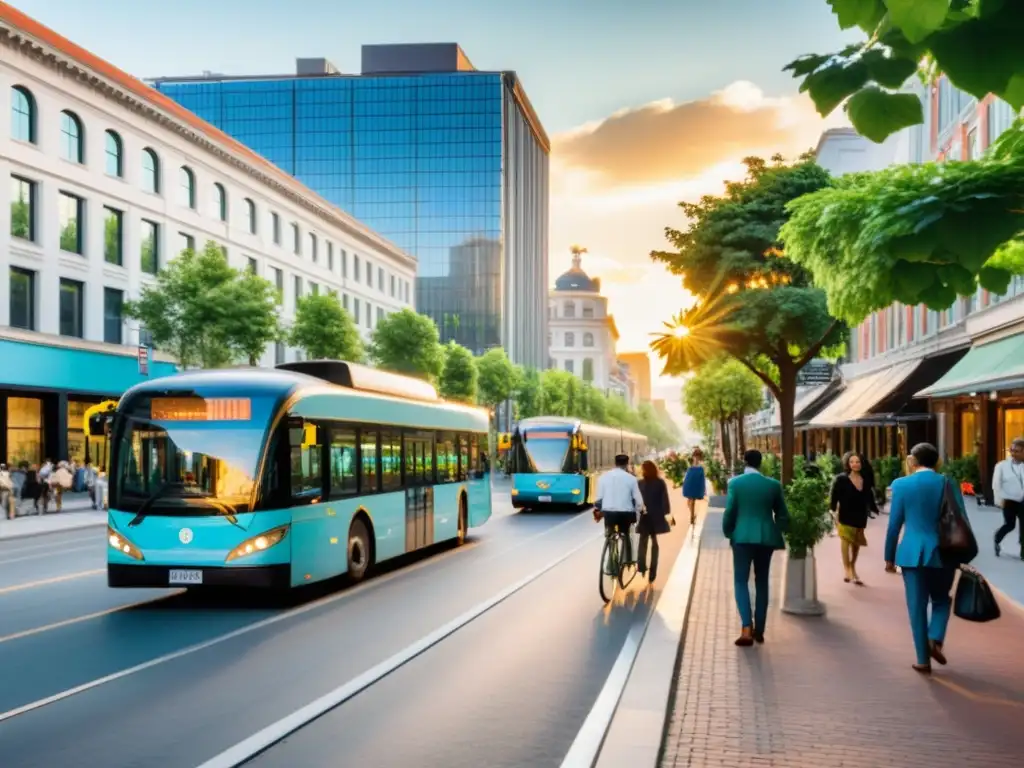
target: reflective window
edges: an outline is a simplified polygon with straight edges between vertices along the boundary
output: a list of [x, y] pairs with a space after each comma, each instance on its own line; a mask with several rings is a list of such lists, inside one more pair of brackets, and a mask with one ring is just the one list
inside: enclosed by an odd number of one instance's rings
[[253, 200], [245, 197], [244, 204], [244, 225], [247, 232], [253, 234], [257, 234], [257, 221], [256, 206]]
[[104, 342], [114, 344], [123, 344], [123, 302], [124, 296], [123, 291], [109, 287], [104, 289]]
[[105, 206], [103, 211], [104, 215], [104, 260], [109, 264], [123, 265], [123, 212], [113, 208]]
[[585, 382], [592, 382], [594, 378], [594, 361], [590, 358], [585, 358], [583, 361], [583, 370], [582, 377]]
[[182, 166], [179, 171], [179, 204], [183, 207], [195, 210], [196, 202], [195, 177], [193, 171], [186, 166]]
[[281, 222], [279, 214], [275, 213], [271, 213], [272, 223], [272, 230], [273, 242], [279, 246], [281, 243]]
[[35, 272], [15, 267], [10, 267], [9, 273], [10, 307], [10, 327], [28, 330], [35, 330]]
[[78, 338], [83, 338], [83, 313], [84, 287], [81, 282], [61, 277], [60, 283], [59, 306], [59, 329], [60, 335]]
[[119, 178], [123, 176], [123, 145], [120, 136], [114, 131], [108, 129], [105, 133], [105, 170], [107, 175]]
[[378, 447], [378, 432], [374, 430], [360, 429], [360, 436], [361, 493], [375, 493], [379, 488], [379, 478], [377, 457]]
[[321, 434], [324, 430], [317, 428], [305, 429], [301, 427], [293, 427], [289, 430], [291, 490], [293, 499], [315, 504], [323, 495], [323, 475], [321, 466], [323, 451]]
[[142, 272], [153, 275], [157, 274], [159, 267], [159, 225], [155, 222], [143, 219], [140, 223], [141, 234], [140, 241], [140, 267]]
[[195, 252], [195, 239], [192, 235], [182, 232], [178, 232], [178, 242], [175, 252], [176, 256], [188, 250]]
[[468, 478], [471, 466], [470, 461], [470, 445], [469, 436], [464, 434], [457, 435], [459, 463], [458, 470], [458, 480], [463, 481]]
[[256, 259], [252, 257], [248, 257], [247, 262], [247, 267], [249, 272], [254, 275], [258, 274], [258, 264]]
[[385, 273], [383, 268], [378, 268], [378, 290], [383, 293], [385, 290]]
[[61, 112], [61, 154], [64, 159], [79, 164], [84, 163], [84, 131], [80, 118], [72, 112], [66, 110]]
[[434, 483], [433, 454], [433, 433], [419, 432], [406, 432], [404, 436], [404, 448], [403, 463], [405, 486], [411, 486], [429, 484]]
[[327, 257], [327, 267], [329, 271], [334, 272], [334, 251], [333, 244], [329, 241], [325, 241], [325, 246]]
[[341, 269], [341, 274], [343, 278], [348, 278], [348, 265], [347, 252], [343, 249], [339, 249], [340, 253]]
[[155, 194], [159, 194], [160, 190], [160, 169], [159, 160], [154, 150], [147, 148], [142, 151], [142, 185], [144, 191]]
[[293, 250], [296, 255], [301, 255], [301, 245], [300, 230], [297, 223], [292, 223], [291, 227], [292, 233], [292, 242]]
[[583, 347], [594, 347], [594, 337], [593, 333], [587, 332], [583, 334]]
[[14, 86], [11, 90], [11, 137], [16, 140], [33, 143], [36, 141], [35, 131], [36, 125], [36, 107], [34, 98], [28, 90], [21, 86]]
[[316, 236], [313, 232], [308, 233], [310, 259], [313, 263], [317, 263], [318, 259], [318, 241]]
[[14, 237], [30, 241], [35, 241], [35, 196], [36, 186], [34, 182], [17, 176], [12, 176], [10, 186], [11, 197], [10, 210], [10, 234]]
[[10, 465], [17, 466], [23, 462], [33, 466], [42, 462], [42, 436], [43, 420], [41, 399], [30, 397], [7, 397], [7, 458]]
[[386, 431], [381, 434], [381, 457], [382, 491], [388, 491], [399, 490], [402, 486], [402, 470], [401, 457], [402, 443], [401, 434], [396, 431]]
[[219, 183], [214, 182], [213, 209], [213, 214], [219, 221], [227, 221], [228, 217], [228, 200], [225, 188]]
[[454, 433], [438, 433], [436, 447], [436, 461], [437, 483], [455, 482], [458, 478], [458, 463], [459, 457]]
[[83, 236], [82, 227], [84, 220], [84, 199], [61, 191], [58, 198], [59, 238], [60, 249], [65, 252], [79, 254], [83, 254]]
[[357, 441], [355, 429], [331, 428], [330, 455], [330, 494], [332, 498], [356, 494], [358, 489]]
[[353, 277], [355, 281], [360, 281], [360, 259], [358, 255], [353, 254]]

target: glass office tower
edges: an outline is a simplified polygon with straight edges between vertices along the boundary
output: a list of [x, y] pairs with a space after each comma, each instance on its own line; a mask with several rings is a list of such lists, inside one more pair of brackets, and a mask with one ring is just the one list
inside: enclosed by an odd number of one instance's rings
[[[364, 46], [362, 75], [342, 75], [323, 59], [299, 59], [296, 76], [238, 78], [210, 75], [197, 78], [159, 78], [153, 86], [247, 145], [418, 258], [416, 308], [434, 319], [444, 340], [452, 339], [478, 353], [494, 346], [504, 346], [513, 361], [543, 369], [546, 363], [546, 324], [548, 209], [548, 139], [514, 72], [477, 72], [456, 44]], [[363, 274], [360, 279], [372, 282], [376, 276]]]

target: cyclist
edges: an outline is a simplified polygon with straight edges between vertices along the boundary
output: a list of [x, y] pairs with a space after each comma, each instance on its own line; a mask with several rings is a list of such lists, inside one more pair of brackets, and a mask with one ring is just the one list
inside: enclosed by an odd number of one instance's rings
[[620, 454], [615, 457], [615, 467], [602, 475], [598, 481], [594, 512], [595, 521], [605, 520], [606, 536], [611, 534], [616, 525], [625, 538], [627, 549], [627, 562], [633, 562], [631, 546], [630, 529], [637, 521], [637, 514], [643, 507], [643, 500], [636, 475], [629, 471], [629, 455]]

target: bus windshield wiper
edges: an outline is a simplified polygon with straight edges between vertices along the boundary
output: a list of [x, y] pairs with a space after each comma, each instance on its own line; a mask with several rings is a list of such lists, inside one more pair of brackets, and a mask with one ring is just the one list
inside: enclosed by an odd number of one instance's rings
[[170, 488], [172, 484], [168, 483], [163, 485], [143, 501], [136, 513], [135, 517], [129, 522], [128, 527], [134, 527], [141, 523], [146, 518], [147, 514], [153, 503], [163, 496], [166, 491]]

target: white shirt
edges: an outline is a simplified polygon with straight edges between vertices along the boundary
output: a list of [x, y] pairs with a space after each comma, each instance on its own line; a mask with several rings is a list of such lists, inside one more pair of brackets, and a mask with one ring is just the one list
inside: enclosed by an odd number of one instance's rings
[[603, 512], [632, 512], [643, 508], [643, 499], [638, 485], [638, 481], [635, 475], [620, 468], [615, 468], [601, 475], [598, 481], [596, 501]]
[[995, 467], [993, 475], [992, 487], [995, 504], [1000, 507], [1005, 500], [1020, 502], [1024, 501], [1024, 462], [1020, 463], [1015, 462], [1011, 457], [998, 463]]

